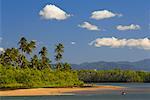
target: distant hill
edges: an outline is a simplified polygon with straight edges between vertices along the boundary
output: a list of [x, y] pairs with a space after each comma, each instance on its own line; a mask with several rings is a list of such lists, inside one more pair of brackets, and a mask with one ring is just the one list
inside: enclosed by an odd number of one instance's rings
[[115, 62], [104, 62], [106, 61], [93, 62], [89, 63], [89, 62], [78, 64], [72, 64], [72, 68], [75, 69], [90, 69], [105, 70], [116, 69], [129, 70], [127, 69], [134, 70], [139, 70], [150, 71], [150, 59], [145, 59], [143, 60], [142, 60], [134, 62], [123, 61]]

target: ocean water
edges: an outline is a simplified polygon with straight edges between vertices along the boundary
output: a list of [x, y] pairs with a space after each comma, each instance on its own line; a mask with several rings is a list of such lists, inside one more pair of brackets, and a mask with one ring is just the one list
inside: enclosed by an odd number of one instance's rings
[[[64, 95], [52, 96], [26, 96], [14, 97], [16, 96], [12, 97], [0, 97], [0, 100], [150, 100], [150, 83], [100, 83], [96, 85], [109, 85], [118, 86], [122, 86], [126, 87], [125, 89], [121, 90], [114, 90], [116, 91], [108, 90], [103, 90], [93, 91], [87, 92], [89, 91], [79, 92], [75, 92], [72, 94], [68, 93]], [[121, 95], [121, 92], [124, 91], [128, 94], [124, 95]]]

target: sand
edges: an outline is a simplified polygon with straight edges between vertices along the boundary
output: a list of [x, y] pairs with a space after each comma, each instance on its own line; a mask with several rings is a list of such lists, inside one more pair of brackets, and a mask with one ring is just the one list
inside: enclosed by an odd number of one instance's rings
[[66, 93], [80, 92], [85, 91], [90, 91], [105, 90], [119, 90], [124, 89], [124, 87], [116, 86], [95, 86], [93, 87], [88, 87], [84, 88], [86, 87], [82, 88], [78, 87], [70, 88], [40, 88], [28, 89], [24, 89], [8, 90], [0, 90], [0, 96], [31, 96], [46, 95], [62, 95]]

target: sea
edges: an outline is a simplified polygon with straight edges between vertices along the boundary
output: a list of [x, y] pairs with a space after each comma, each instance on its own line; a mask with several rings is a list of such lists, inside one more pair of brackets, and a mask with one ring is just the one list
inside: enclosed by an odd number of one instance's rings
[[[72, 93], [66, 93], [63, 95], [44, 96], [40, 95], [42, 96], [6, 96], [0, 97], [0, 100], [150, 100], [150, 83], [98, 83], [95, 85], [99, 85], [101, 86], [105, 85], [120, 86], [127, 87], [121, 90], [105, 90], [89, 91], [91, 92], [87, 91], [82, 91], [82, 92], [80, 91]], [[122, 95], [122, 92], [126, 93], [124, 94], [126, 95]]]

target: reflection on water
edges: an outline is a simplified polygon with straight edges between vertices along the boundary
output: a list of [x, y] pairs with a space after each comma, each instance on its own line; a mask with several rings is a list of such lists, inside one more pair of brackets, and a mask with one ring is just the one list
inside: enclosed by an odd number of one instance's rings
[[[0, 100], [150, 100], [150, 83], [129, 83], [131, 84], [127, 83], [100, 83], [96, 85], [106, 85], [121, 86], [128, 87], [122, 90], [106, 90], [90, 91], [91, 92], [85, 91], [79, 92], [75, 92], [71, 95], [52, 96], [33, 96], [17, 97], [1, 97]], [[128, 93], [125, 95], [121, 95], [121, 92], [124, 91]]]

